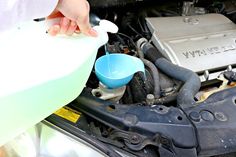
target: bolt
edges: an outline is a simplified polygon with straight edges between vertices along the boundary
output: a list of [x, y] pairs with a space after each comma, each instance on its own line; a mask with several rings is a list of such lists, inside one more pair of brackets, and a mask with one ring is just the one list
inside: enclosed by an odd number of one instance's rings
[[131, 138], [130, 142], [133, 144], [137, 144], [140, 143], [140, 139], [139, 136], [135, 135], [132, 135]]
[[160, 143], [166, 145], [170, 144], [169, 143], [169, 140], [165, 138], [162, 137], [160, 140]]
[[97, 97], [101, 97], [102, 95], [99, 91], [95, 92], [94, 96], [95, 95]]
[[220, 121], [227, 121], [227, 117], [221, 112], [215, 112], [215, 118], [219, 120]]
[[153, 105], [155, 100], [155, 98], [153, 94], [147, 94], [146, 98], [146, 102], [150, 105]]
[[200, 117], [201, 118], [199, 113], [195, 111], [194, 111], [190, 113], [189, 116], [193, 121], [198, 122], [200, 121]]
[[214, 116], [210, 111], [204, 110], [200, 112], [201, 116], [202, 119], [206, 121], [213, 121], [214, 120]]

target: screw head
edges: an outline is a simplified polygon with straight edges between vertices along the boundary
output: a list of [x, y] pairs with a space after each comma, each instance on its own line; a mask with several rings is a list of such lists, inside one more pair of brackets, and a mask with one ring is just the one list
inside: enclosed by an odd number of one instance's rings
[[131, 135], [130, 142], [133, 144], [139, 144], [140, 142], [140, 137], [136, 135]]
[[190, 113], [189, 116], [193, 121], [198, 122], [200, 121], [201, 117], [199, 113], [195, 111], [194, 111]]
[[219, 112], [215, 112], [215, 118], [220, 121], [227, 121], [227, 117], [223, 114], [225, 113]]

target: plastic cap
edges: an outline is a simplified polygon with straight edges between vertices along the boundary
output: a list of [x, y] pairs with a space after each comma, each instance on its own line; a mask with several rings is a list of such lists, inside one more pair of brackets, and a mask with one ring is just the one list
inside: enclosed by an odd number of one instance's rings
[[107, 20], [101, 20], [99, 24], [99, 27], [103, 30], [107, 32], [113, 33], [117, 33], [118, 31], [118, 27], [113, 23]]

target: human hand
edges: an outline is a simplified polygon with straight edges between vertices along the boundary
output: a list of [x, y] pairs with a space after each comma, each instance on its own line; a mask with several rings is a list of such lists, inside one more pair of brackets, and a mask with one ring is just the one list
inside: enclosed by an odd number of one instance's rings
[[6, 157], [6, 152], [4, 148], [5, 147], [0, 147], [0, 157]]
[[97, 36], [97, 32], [93, 29], [89, 23], [89, 5], [87, 1], [85, 0], [59, 0], [59, 2], [54, 12], [47, 18], [50, 18], [48, 19], [61, 17], [60, 22], [56, 23], [48, 30], [49, 34], [53, 35], [57, 35], [59, 33], [70, 35], [71, 35], [75, 32], [80, 32], [86, 35], [95, 37]]

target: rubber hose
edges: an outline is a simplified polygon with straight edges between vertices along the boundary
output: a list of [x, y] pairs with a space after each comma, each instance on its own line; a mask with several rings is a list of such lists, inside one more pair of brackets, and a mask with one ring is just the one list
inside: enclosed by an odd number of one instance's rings
[[173, 94], [157, 99], [155, 99], [154, 103], [157, 104], [155, 103], [160, 104], [164, 104], [169, 103], [176, 100], [177, 97], [177, 93], [173, 93]]
[[160, 84], [160, 80], [159, 73], [156, 67], [153, 63], [148, 60], [144, 58], [144, 53], [137, 47], [136, 46], [137, 52], [140, 58], [143, 62], [149, 69], [153, 78], [153, 82], [154, 86], [153, 94], [156, 99], [160, 98], [161, 93]]
[[160, 86], [159, 81], [160, 83], [159, 79], [160, 80], [158, 71], [155, 65], [151, 62], [143, 58], [141, 58], [141, 59], [145, 65], [146, 66], [150, 69], [151, 74], [153, 78], [154, 88], [153, 93], [155, 98], [158, 98], [156, 99], [160, 98], [161, 93]]
[[177, 97], [177, 101], [178, 105], [184, 108], [190, 107], [196, 104], [194, 98], [196, 94], [199, 90], [201, 86], [201, 82], [197, 74], [190, 70], [173, 64], [171, 63], [167, 60], [163, 58], [160, 58], [155, 61], [155, 65], [161, 70], [169, 76], [181, 81], [185, 83], [184, 84], [180, 90], [178, 95]]
[[154, 63], [157, 67], [159, 69], [163, 72], [169, 76], [173, 78], [181, 81], [185, 83], [184, 84], [180, 90], [178, 95], [177, 98], [177, 104], [183, 108], [189, 107], [195, 104], [196, 103], [194, 99], [194, 98], [196, 94], [199, 90], [201, 86], [201, 82], [197, 74], [190, 70], [173, 64], [166, 60], [160, 52], [151, 44], [147, 42], [140, 45], [140, 47], [146, 58]]

